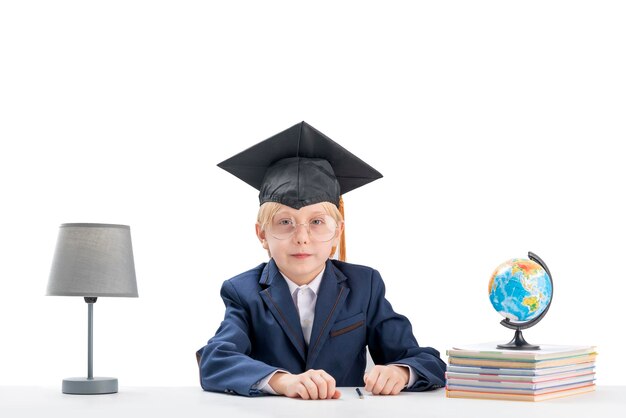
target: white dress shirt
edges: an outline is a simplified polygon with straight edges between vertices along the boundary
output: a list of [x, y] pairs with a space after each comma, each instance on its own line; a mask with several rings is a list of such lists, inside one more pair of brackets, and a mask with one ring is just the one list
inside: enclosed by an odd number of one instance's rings
[[281, 272], [281, 274], [287, 283], [293, 301], [297, 308], [300, 318], [300, 322], [307, 347], [309, 343], [315, 314], [315, 309], [317, 297], [323, 274], [325, 269], [321, 269], [323, 270], [309, 283], [301, 286], [297, 285]]
[[[311, 281], [307, 284], [300, 286], [290, 280], [287, 276], [280, 272], [287, 284], [292, 298], [300, 316], [300, 321], [304, 337], [307, 345], [309, 344], [312, 327], [314, 321], [317, 296], [325, 268]], [[260, 391], [271, 394], [276, 394], [269, 384], [269, 380], [278, 372], [289, 373], [284, 370], [277, 370], [258, 382], [255, 386]], [[407, 387], [411, 385], [415, 382], [417, 376], [411, 367], [403, 364], [395, 364], [393, 365], [408, 367], [410, 375]]]

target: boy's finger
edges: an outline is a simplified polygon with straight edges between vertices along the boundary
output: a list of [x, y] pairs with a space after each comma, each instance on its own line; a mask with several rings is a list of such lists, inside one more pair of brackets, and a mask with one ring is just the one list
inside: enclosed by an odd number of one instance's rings
[[373, 387], [373, 383], [377, 380], [373, 378], [372, 374], [368, 374], [364, 384], [364, 389], [369, 392], [371, 392]]
[[319, 399], [326, 399], [328, 396], [328, 392], [327, 381], [320, 375], [313, 375], [311, 378], [316, 385], [317, 387], [318, 395]]
[[310, 397], [308, 392], [306, 388], [302, 383], [298, 383], [298, 388], [297, 386], [296, 393], [303, 399], [308, 400]]
[[379, 377], [380, 372], [376, 369], [373, 369], [367, 376], [365, 380], [365, 390], [369, 392], [372, 392], [374, 385], [377, 381]]
[[334, 395], [333, 393], [332, 399], [339, 399], [341, 396], [341, 392], [339, 390], [335, 390]]
[[370, 374], [365, 374], [364, 377], [364, 390], [369, 391], [368, 387], [369, 375]]
[[309, 395], [310, 400], [311, 399], [318, 399], [318, 389], [316, 383], [310, 378], [305, 378], [302, 383], [306, 389]]
[[400, 393], [404, 387], [405, 386], [402, 382], [398, 382], [394, 387], [391, 394], [394, 395], [396, 395]]
[[326, 382], [327, 386], [327, 397], [328, 399], [333, 398], [335, 390], [336, 390], [336, 384], [335, 380], [332, 376], [325, 372], [322, 373], [322, 378], [324, 378]]
[[381, 394], [388, 380], [389, 380], [387, 376], [383, 375], [379, 375], [377, 379], [377, 380], [373, 386], [373, 390], [371, 392], [376, 395]]
[[381, 389], [380, 393], [384, 395], [388, 395], [391, 394], [394, 388], [399, 381], [400, 380], [392, 379], [388, 379], [386, 383], [382, 389]]

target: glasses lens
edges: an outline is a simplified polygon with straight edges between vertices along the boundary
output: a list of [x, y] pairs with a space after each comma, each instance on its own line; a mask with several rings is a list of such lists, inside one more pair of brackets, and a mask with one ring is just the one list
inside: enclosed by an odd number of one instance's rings
[[312, 237], [319, 241], [327, 241], [331, 240], [334, 236], [337, 226], [333, 218], [329, 216], [324, 216], [320, 217], [317, 217], [309, 221], [309, 231]]
[[296, 228], [295, 224], [295, 220], [291, 218], [277, 218], [272, 221], [270, 229], [271, 235], [275, 238], [280, 240], [289, 238], [294, 232]]
[[330, 240], [334, 237], [337, 225], [333, 218], [326, 215], [311, 218], [306, 224], [297, 224], [295, 219], [278, 217], [272, 220], [270, 228], [270, 232], [273, 237], [281, 240], [290, 238], [295, 232], [298, 225], [302, 225], [308, 228], [308, 232], [313, 239], [324, 242]]

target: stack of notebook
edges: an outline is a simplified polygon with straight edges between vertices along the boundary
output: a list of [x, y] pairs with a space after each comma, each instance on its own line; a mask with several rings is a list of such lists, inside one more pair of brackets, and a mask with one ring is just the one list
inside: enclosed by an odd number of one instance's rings
[[452, 398], [469, 398], [538, 401], [593, 391], [595, 387], [595, 346], [576, 346], [542, 345], [539, 350], [512, 350], [496, 349], [497, 343], [489, 343], [458, 347], [447, 350], [448, 360], [446, 396]]

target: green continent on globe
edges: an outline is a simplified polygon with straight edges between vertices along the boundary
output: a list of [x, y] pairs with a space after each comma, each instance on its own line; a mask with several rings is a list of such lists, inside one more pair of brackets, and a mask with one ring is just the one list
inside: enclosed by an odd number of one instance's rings
[[537, 263], [531, 260], [523, 259], [513, 259], [501, 264], [494, 272], [489, 283], [489, 297], [494, 308], [503, 316], [514, 322], [525, 322], [533, 320], [540, 315], [548, 306], [552, 296], [552, 284], [546, 271]]
[[540, 299], [535, 296], [530, 296], [532, 297], [527, 297], [522, 301], [523, 305], [527, 306], [531, 312], [535, 312], [539, 307], [539, 300]]

